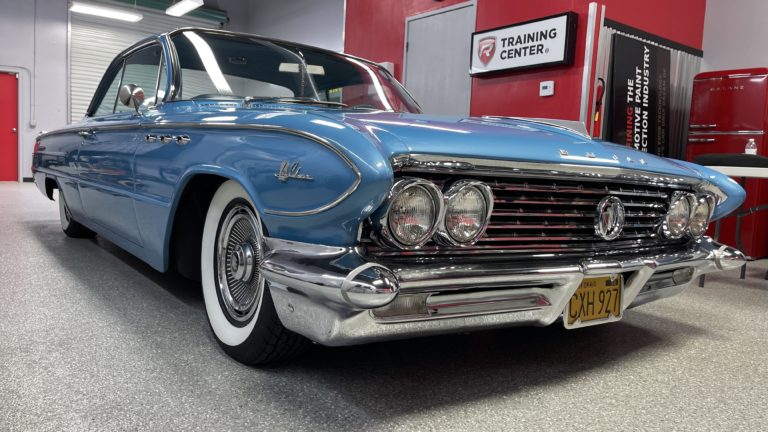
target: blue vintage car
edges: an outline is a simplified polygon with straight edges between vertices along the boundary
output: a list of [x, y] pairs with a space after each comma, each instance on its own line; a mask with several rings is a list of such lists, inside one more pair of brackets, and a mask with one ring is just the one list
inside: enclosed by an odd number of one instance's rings
[[62, 228], [71, 237], [103, 236], [163, 272], [171, 270], [201, 281], [209, 323], [223, 350], [244, 363], [255, 364], [277, 360], [298, 352], [312, 341], [329, 346], [521, 325], [547, 326], [560, 320], [568, 329], [620, 320], [628, 308], [682, 292], [700, 274], [739, 267], [746, 261], [742, 253], [704, 236], [708, 224], [740, 206], [746, 194], [733, 180], [710, 169], [596, 141], [570, 122], [497, 117], [453, 118], [421, 114], [418, 104], [384, 68], [365, 60], [299, 44], [222, 31], [187, 28], [143, 40], [118, 55], [107, 70], [82, 121], [40, 136], [35, 147], [33, 169], [36, 186], [49, 198], [58, 197]]

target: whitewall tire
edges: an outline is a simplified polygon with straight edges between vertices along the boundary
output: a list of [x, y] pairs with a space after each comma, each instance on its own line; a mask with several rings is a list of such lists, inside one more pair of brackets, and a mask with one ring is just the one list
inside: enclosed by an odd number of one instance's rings
[[201, 272], [204, 300], [208, 319], [215, 337], [223, 349], [234, 358], [246, 364], [260, 364], [282, 359], [300, 352], [309, 343], [306, 339], [284, 328], [278, 318], [267, 286], [259, 268], [265, 249], [263, 227], [259, 216], [248, 194], [239, 183], [230, 180], [223, 183], [215, 193], [207, 212], [203, 232], [201, 254]]

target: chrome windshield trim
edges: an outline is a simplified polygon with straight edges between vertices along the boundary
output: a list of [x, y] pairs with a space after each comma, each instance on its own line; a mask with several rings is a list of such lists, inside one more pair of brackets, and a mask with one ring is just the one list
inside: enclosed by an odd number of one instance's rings
[[492, 116], [483, 116], [482, 119], [499, 120], [514, 120], [540, 124], [565, 130], [578, 135], [586, 139], [592, 140], [592, 138], [584, 124], [578, 121], [573, 121], [557, 119], [537, 118], [518, 117], [510, 116]]
[[419, 154], [394, 155], [391, 159], [394, 172], [453, 173], [451, 174], [511, 177], [545, 178], [560, 177], [588, 181], [616, 180], [631, 183], [677, 188], [690, 187], [697, 191], [714, 193], [718, 199], [718, 203], [725, 201], [726, 196], [718, 187], [703, 179], [694, 177], [662, 174], [643, 170], [609, 166], [597, 166], [574, 164], [515, 161]]
[[168, 84], [169, 86], [168, 93], [165, 97], [164, 101], [174, 101], [181, 90], [181, 85], [180, 64], [175, 46], [169, 35], [171, 34], [164, 34], [162, 36], [168, 51], [170, 62], [169, 69], [170, 67], [171, 79]]

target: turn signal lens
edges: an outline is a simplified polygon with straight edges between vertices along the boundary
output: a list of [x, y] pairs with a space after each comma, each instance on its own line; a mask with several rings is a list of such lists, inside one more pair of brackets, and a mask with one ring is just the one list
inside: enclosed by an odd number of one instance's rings
[[707, 229], [714, 206], [714, 200], [708, 196], [702, 196], [697, 199], [695, 204], [691, 213], [691, 218], [689, 230], [692, 236], [696, 238], [703, 236]]
[[689, 194], [681, 193], [675, 193], [672, 198], [671, 204], [662, 224], [662, 230], [665, 237], [671, 239], [679, 239], [685, 235], [690, 223], [691, 217], [691, 202], [689, 198]]

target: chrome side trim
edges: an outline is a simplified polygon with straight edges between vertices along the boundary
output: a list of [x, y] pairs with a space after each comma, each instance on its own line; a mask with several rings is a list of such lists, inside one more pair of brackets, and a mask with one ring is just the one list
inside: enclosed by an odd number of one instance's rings
[[[352, 194], [358, 187], [362, 180], [362, 175], [359, 169], [349, 157], [327, 139], [308, 132], [276, 125], [241, 124], [231, 123], [206, 123], [202, 124], [191, 122], [160, 122], [149, 124], [128, 124], [97, 127], [74, 127], [50, 132], [40, 135], [38, 139], [57, 135], [92, 131], [111, 130], [169, 129], [230, 129], [264, 131], [288, 134], [308, 139], [322, 145], [336, 154], [348, 165], [355, 175], [355, 179], [348, 189], [343, 192], [339, 197], [325, 204], [314, 209], [298, 212], [264, 209], [264, 213], [283, 216], [305, 216], [320, 213], [336, 206]], [[178, 142], [184, 145], [185, 142]]]
[[496, 116], [489, 115], [481, 117], [484, 119], [495, 120], [506, 120], [506, 119], [540, 124], [568, 131], [568, 132], [576, 134], [586, 139], [592, 140], [592, 138], [589, 134], [585, 125], [582, 122], [557, 119], [537, 118], [518, 117], [510, 116]]

